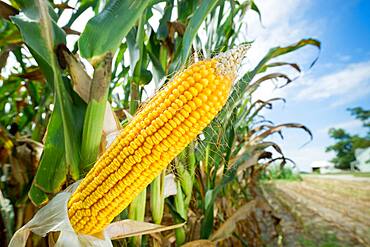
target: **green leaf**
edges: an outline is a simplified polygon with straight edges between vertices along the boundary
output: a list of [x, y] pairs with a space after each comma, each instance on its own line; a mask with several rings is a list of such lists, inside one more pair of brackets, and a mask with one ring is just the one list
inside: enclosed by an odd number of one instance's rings
[[140, 75], [140, 85], [147, 85], [152, 79], [152, 74], [148, 69], [142, 68]]
[[255, 1], [251, 1], [251, 9], [253, 10], [258, 14], [260, 22], [262, 23], [262, 18], [261, 13], [258, 7], [255, 3]]
[[165, 169], [162, 173], [153, 180], [150, 186], [150, 206], [151, 210], [152, 218], [155, 224], [161, 224], [162, 219], [163, 217], [164, 203], [165, 199], [164, 194], [164, 190], [165, 176], [166, 172]]
[[173, 0], [166, 0], [166, 5], [164, 9], [164, 13], [159, 23], [159, 26], [157, 30], [156, 35], [158, 40], [165, 40], [168, 36], [168, 23], [171, 19], [172, 12], [173, 8]]
[[[70, 81], [62, 79], [60, 70], [55, 57], [54, 50], [57, 45], [61, 43], [65, 43], [65, 32], [55, 24], [56, 16], [53, 10], [48, 3], [41, 1], [24, 1], [21, 5], [23, 10], [19, 15], [12, 17], [13, 22], [18, 26], [24, 40], [44, 74], [50, 86], [55, 89], [55, 105], [54, 110], [59, 117], [54, 116], [50, 121], [48, 128], [51, 130], [47, 132], [45, 147], [42, 158], [39, 165], [40, 173], [34, 181], [35, 185], [31, 189], [30, 195], [35, 203], [42, 202], [38, 197], [42, 198], [39, 190], [43, 190], [43, 192], [55, 192], [60, 189], [61, 184], [65, 181], [66, 170], [65, 165], [73, 179], [79, 179], [79, 171], [78, 167], [79, 161], [80, 141], [80, 137], [85, 107], [84, 103], [78, 98], [71, 88]], [[45, 176], [45, 171], [54, 171], [49, 174]], [[64, 154], [63, 158], [58, 157], [59, 154]], [[59, 140], [62, 133], [63, 141]], [[58, 152], [55, 151], [56, 147], [57, 145]]]
[[[40, 38], [42, 37], [42, 29], [39, 22], [39, 18], [38, 14], [34, 8], [30, 7], [29, 9], [24, 9], [19, 15], [11, 17], [11, 20], [17, 25], [20, 30], [23, 39], [26, 43], [38, 57], [40, 61], [41, 58], [45, 64], [45, 65], [49, 65], [47, 69], [51, 69], [50, 66], [51, 57], [53, 54], [49, 52], [46, 42], [40, 42]], [[59, 44], [65, 43], [65, 34], [63, 30], [57, 26], [54, 20], [51, 20], [52, 24], [52, 28], [54, 40], [54, 47]]]
[[170, 71], [174, 71], [178, 70], [181, 66], [185, 64], [190, 53], [193, 41], [201, 25], [207, 16], [217, 4], [218, 0], [205, 0], [200, 3], [200, 6], [196, 10], [189, 23], [185, 31], [182, 41], [181, 46], [177, 50], [175, 59], [171, 67]]
[[186, 24], [188, 21], [189, 16], [191, 16], [194, 12], [194, 11], [198, 6], [197, 0], [180, 0], [182, 1], [178, 1], [178, 9], [177, 7], [178, 13], [178, 20], [183, 23]]
[[[269, 50], [269, 51], [256, 67], [255, 69], [255, 73], [259, 73], [266, 70], [265, 69], [266, 63], [273, 58], [292, 52], [303, 47], [307, 45], [311, 45], [317, 47], [320, 53], [321, 47], [321, 42], [315, 39], [310, 38], [308, 39], [303, 39], [296, 43], [289, 46], [283, 47], [276, 47]], [[319, 55], [313, 61], [310, 66], [310, 68], [315, 64], [318, 59]]]
[[72, 25], [78, 17], [90, 7], [94, 9], [99, 5], [100, 0], [80, 0], [78, 9], [74, 12], [66, 25], [66, 27], [71, 27]]
[[208, 190], [206, 193], [205, 200], [205, 209], [204, 216], [203, 220], [201, 224], [201, 230], [200, 235], [201, 239], [207, 239], [210, 235], [212, 233], [214, 222], [214, 201], [216, 197], [216, 193], [212, 190]]
[[[127, 49], [127, 45], [128, 44], [125, 43], [121, 44], [114, 63], [114, 68], [112, 74], [112, 81], [117, 73], [118, 67], [121, 63], [123, 64], [124, 53], [125, 53]], [[121, 76], [116, 76], [117, 78], [121, 78]]]
[[123, 38], [125, 37], [135, 24], [136, 22], [143, 13], [150, 1], [132, 0], [110, 0], [101, 13], [89, 20], [79, 40], [79, 47], [81, 56], [90, 59], [101, 56], [110, 51], [114, 53], [121, 43]]
[[[43, 153], [41, 157], [39, 165], [32, 187], [35, 186], [45, 192], [50, 193], [55, 193], [59, 191], [64, 183], [66, 179], [67, 171], [68, 171], [66, 162], [65, 157], [64, 149], [60, 147], [64, 147], [64, 138], [63, 125], [60, 110], [60, 108], [57, 104], [51, 116], [50, 121], [48, 125], [47, 132]], [[31, 200], [36, 202], [39, 199], [31, 197]], [[32, 196], [35, 194], [31, 193], [29, 194]]]
[[167, 64], [168, 56], [168, 51], [166, 46], [161, 43], [159, 39], [157, 39], [156, 35], [153, 29], [152, 28], [148, 44], [144, 47], [147, 52], [153, 65], [153, 73], [155, 80], [156, 85], [158, 85], [160, 80], [165, 76], [165, 72]]
[[0, 102], [5, 101], [7, 101], [8, 97], [12, 95], [13, 93], [17, 91], [20, 86], [21, 81], [17, 80], [13, 79], [15, 80], [8, 80], [4, 81], [2, 86], [0, 88]]
[[47, 194], [40, 189], [35, 186], [31, 186], [31, 188], [28, 194], [32, 202], [33, 203], [38, 206], [40, 206], [46, 204], [48, 201], [49, 200]]

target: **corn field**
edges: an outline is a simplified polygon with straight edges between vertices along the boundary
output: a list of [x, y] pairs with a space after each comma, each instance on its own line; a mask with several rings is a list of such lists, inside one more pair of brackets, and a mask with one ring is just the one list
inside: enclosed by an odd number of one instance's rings
[[[255, 12], [263, 20], [263, 15], [254, 1], [180, 0], [108, 0], [55, 1], [37, 0], [0, 1], [0, 177], [0, 246], [6, 246], [17, 231], [67, 188], [74, 191], [65, 209], [71, 225], [76, 232], [100, 239], [108, 234], [113, 246], [249, 246], [278, 245], [279, 239], [275, 232], [276, 220], [261, 195], [258, 183], [267, 166], [277, 162], [283, 167], [289, 160], [278, 145], [270, 140], [270, 135], [281, 134], [284, 128], [298, 128], [312, 136], [309, 129], [298, 123], [273, 123], [261, 115], [264, 109], [270, 109], [275, 101], [285, 101], [281, 98], [273, 98], [267, 101], [256, 99], [252, 94], [263, 84], [276, 80], [280, 88], [294, 81], [288, 75], [277, 70], [288, 67], [301, 73], [298, 63], [279, 60], [280, 56], [293, 52], [306, 46], [320, 47], [320, 42], [314, 39], [302, 39], [288, 46], [271, 48], [254, 67], [248, 69], [248, 49], [253, 49], [253, 42], [245, 40], [247, 32], [246, 13]], [[51, 229], [45, 237], [32, 232], [25, 246], [54, 246], [63, 233]], [[81, 33], [73, 28], [88, 12], [92, 16]], [[109, 232], [112, 226], [120, 226], [128, 231]], [[236, 62], [229, 58], [233, 51], [239, 51]], [[223, 63], [232, 64], [232, 73], [229, 67], [219, 67]]]

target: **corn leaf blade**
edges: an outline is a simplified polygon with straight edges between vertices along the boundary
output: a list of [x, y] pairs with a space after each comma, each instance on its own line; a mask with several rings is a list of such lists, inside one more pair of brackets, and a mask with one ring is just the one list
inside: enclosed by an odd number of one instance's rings
[[130, 0], [111, 0], [107, 5], [103, 10], [103, 11], [89, 21], [79, 39], [79, 47], [81, 56], [90, 59], [101, 56], [110, 51], [114, 52], [120, 45], [123, 38], [127, 35], [147, 6], [150, 1]]

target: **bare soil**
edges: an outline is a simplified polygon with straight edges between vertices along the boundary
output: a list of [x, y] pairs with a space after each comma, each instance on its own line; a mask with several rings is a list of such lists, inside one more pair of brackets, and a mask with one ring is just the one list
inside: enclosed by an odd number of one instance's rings
[[370, 246], [370, 179], [353, 179], [329, 176], [304, 176], [302, 181], [283, 181], [279, 180], [263, 184], [262, 187], [263, 194], [276, 214], [281, 220], [279, 225], [280, 241], [280, 246]]

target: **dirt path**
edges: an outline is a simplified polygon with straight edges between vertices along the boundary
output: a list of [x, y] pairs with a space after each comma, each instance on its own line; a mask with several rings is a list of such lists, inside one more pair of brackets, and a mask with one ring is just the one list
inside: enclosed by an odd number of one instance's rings
[[351, 175], [332, 175], [329, 174], [325, 175], [306, 175], [303, 177], [310, 178], [322, 179], [326, 180], [328, 179], [339, 180], [343, 180], [353, 182], [366, 182], [370, 184], [370, 177], [358, 177]]
[[[276, 181], [264, 185], [263, 190], [266, 198], [274, 209], [277, 215], [282, 219], [281, 228], [283, 239], [283, 246], [370, 246], [370, 181], [345, 179], [322, 176], [305, 176], [303, 181], [292, 182], [288, 181]], [[332, 242], [328, 245], [328, 239]]]

